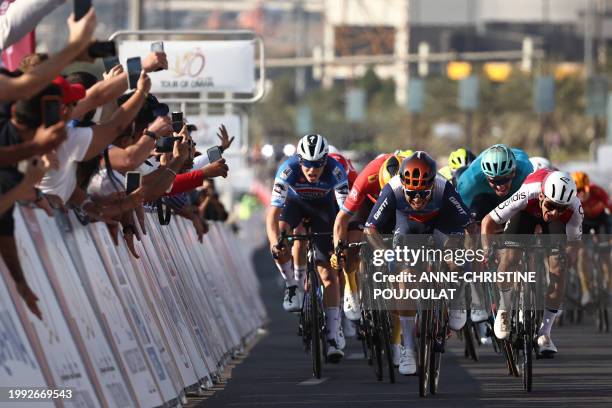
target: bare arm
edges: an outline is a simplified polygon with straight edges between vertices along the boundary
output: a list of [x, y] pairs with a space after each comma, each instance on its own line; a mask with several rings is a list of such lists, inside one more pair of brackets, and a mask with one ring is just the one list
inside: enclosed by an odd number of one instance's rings
[[94, 158], [96, 156], [117, 138], [123, 131], [134, 119], [143, 105], [151, 85], [149, 77], [142, 71], [139, 79], [136, 92], [122, 105], [115, 111], [109, 121], [103, 124], [92, 127], [93, 131], [93, 137], [85, 156], [84, 161]]
[[74, 15], [71, 15], [68, 20], [68, 24], [70, 31], [69, 42], [65, 48], [28, 72], [16, 78], [11, 78], [0, 74], [0, 88], [4, 90], [0, 95], [0, 101], [4, 101], [28, 99], [42, 90], [70, 63], [81, 54], [91, 41], [91, 37], [96, 25], [96, 17], [93, 6], [86, 16], [77, 22], [74, 21]]
[[350, 220], [352, 216], [348, 213], [340, 209], [334, 223], [333, 233], [333, 237], [334, 247], [337, 246], [340, 241], [346, 242], [347, 238], [348, 225]]
[[124, 93], [127, 88], [127, 73], [124, 72], [111, 78], [97, 83], [87, 90], [85, 97], [78, 102], [71, 115], [74, 120], [82, 117], [87, 113], [97, 108], [117, 99]]
[[136, 143], [125, 148], [112, 147], [109, 151], [109, 158], [113, 169], [121, 173], [134, 170], [147, 159], [155, 145], [155, 140], [148, 136], [142, 135]]

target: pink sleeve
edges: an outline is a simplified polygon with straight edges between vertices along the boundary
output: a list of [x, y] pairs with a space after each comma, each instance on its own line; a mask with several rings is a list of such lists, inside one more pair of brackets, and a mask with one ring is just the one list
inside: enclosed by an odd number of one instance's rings
[[182, 174], [178, 174], [175, 179], [171, 190], [165, 195], [172, 195], [176, 194], [190, 191], [202, 185], [204, 180], [204, 173], [200, 170], [195, 170], [190, 172]]

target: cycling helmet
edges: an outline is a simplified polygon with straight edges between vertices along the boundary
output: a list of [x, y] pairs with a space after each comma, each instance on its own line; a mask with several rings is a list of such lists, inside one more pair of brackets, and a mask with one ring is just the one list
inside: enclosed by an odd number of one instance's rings
[[474, 160], [476, 156], [470, 151], [464, 148], [460, 148], [450, 153], [448, 161], [449, 167], [453, 172], [463, 167], [467, 166]]
[[496, 144], [487, 149], [482, 155], [481, 164], [481, 169], [486, 176], [490, 178], [495, 178], [508, 175], [514, 171], [516, 167], [516, 160], [514, 154], [510, 148], [502, 144]]
[[551, 161], [544, 157], [535, 156], [537, 157], [532, 157], [528, 159], [531, 163], [533, 167], [534, 171], [544, 168], [548, 169], [552, 169], [553, 167]]
[[310, 134], [302, 137], [299, 141], [297, 145], [297, 153], [300, 159], [308, 161], [318, 161], [323, 159], [327, 156], [328, 152], [328, 143], [326, 139], [322, 136], [318, 134]]
[[384, 162], [381, 166], [379, 170], [378, 175], [379, 184], [381, 189], [388, 183], [390, 179], [398, 173], [400, 165], [402, 158], [395, 155], [390, 155]]
[[571, 174], [572, 178], [574, 181], [576, 185], [577, 190], [584, 190], [588, 192], [589, 191], [590, 181], [588, 176], [585, 172], [581, 171], [576, 171]]
[[398, 158], [400, 161], [411, 156], [414, 152], [412, 150], [408, 149], [406, 150], [396, 150], [394, 153], [395, 156], [398, 156]]
[[410, 157], [403, 160], [400, 166], [400, 179], [405, 190], [428, 190], [432, 188], [436, 175], [436, 163], [425, 151], [416, 151]]
[[542, 193], [550, 200], [557, 204], [566, 206], [570, 204], [571, 200], [576, 194], [577, 189], [575, 183], [569, 174], [561, 171], [553, 171], [546, 175], [542, 184]]

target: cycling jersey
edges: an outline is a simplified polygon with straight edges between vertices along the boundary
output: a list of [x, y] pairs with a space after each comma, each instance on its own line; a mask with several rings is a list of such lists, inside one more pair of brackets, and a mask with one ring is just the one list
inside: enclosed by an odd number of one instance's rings
[[[481, 171], [482, 152], [468, 167], [459, 178], [457, 185], [457, 190], [463, 201], [472, 213], [476, 213], [476, 218], [481, 219], [497, 205], [505, 200], [505, 197], [497, 197], [493, 189], [489, 184], [486, 175]], [[522, 150], [515, 148], [511, 148], [516, 158], [516, 173], [511, 185], [508, 196], [514, 194], [521, 186], [528, 175], [533, 171], [533, 167], [526, 153]]]
[[596, 218], [608, 209], [608, 210], [612, 210], [612, 204], [606, 191], [602, 188], [594, 184], [589, 184], [589, 195], [587, 200], [581, 202], [584, 210], [584, 214], [585, 218]]
[[[492, 210], [489, 215], [498, 224], [504, 224], [513, 217], [522, 212], [526, 213], [532, 217], [538, 219], [542, 219], [542, 211], [540, 205], [539, 196], [543, 189], [542, 185], [545, 177], [554, 170], [542, 168], [529, 175], [519, 190]], [[561, 215], [559, 219], [565, 226], [565, 230], [568, 240], [580, 240], [582, 235], [583, 210], [578, 198], [575, 195], [571, 200], [569, 207]]]
[[365, 167], [359, 174], [356, 179], [343, 206], [341, 207], [343, 211], [352, 215], [358, 212], [367, 197], [372, 203], [376, 201], [381, 191], [378, 175], [380, 168], [388, 157], [389, 158], [393, 154], [384, 154], [371, 161]]
[[405, 198], [403, 186], [397, 174], [384, 187], [370, 214], [366, 226], [376, 228], [378, 231], [380, 226], [385, 225], [391, 217], [396, 216], [395, 232], [403, 234], [418, 233], [430, 233], [434, 228], [444, 233], [461, 233], [470, 221], [467, 209], [452, 184], [438, 174], [435, 179], [433, 195], [426, 206], [420, 210], [414, 210]]
[[290, 192], [294, 194], [301, 199], [307, 201], [326, 201], [332, 198], [332, 192], [333, 190], [338, 207], [342, 208], [348, 192], [348, 187], [347, 176], [343, 168], [337, 161], [332, 158], [327, 157], [327, 162], [319, 179], [314, 183], [309, 183], [303, 173], [299, 162], [300, 160], [297, 155], [293, 155], [280, 166], [275, 177], [271, 201], [271, 205], [277, 207], [283, 207]]

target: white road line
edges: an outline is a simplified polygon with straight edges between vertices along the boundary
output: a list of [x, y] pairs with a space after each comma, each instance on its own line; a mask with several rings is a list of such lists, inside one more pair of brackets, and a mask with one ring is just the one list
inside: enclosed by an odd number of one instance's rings
[[314, 385], [318, 385], [324, 382], [330, 378], [328, 377], [323, 377], [319, 379], [315, 378], [311, 378], [307, 380], [301, 382], [296, 385], [309, 386]]

